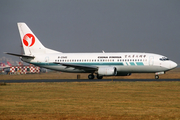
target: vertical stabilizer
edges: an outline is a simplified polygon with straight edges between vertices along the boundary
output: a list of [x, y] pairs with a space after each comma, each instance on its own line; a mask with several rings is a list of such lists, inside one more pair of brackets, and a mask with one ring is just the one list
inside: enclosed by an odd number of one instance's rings
[[59, 52], [49, 49], [43, 46], [41, 42], [39, 40], [35, 35], [25, 23], [17, 23], [20, 34], [21, 39], [23, 47], [25, 54], [26, 55], [42, 54], [45, 53], [43, 54], [48, 53], [59, 53]]

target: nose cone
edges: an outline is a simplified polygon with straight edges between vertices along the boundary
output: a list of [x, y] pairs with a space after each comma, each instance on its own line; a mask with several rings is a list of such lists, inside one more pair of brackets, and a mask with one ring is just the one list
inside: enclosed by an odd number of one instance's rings
[[172, 61], [171, 62], [171, 69], [175, 68], [176, 66], [177, 68], [177, 63], [176, 63]]

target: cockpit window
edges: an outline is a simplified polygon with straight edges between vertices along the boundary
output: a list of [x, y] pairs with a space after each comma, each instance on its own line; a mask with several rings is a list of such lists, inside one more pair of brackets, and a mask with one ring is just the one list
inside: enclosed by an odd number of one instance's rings
[[161, 61], [165, 61], [170, 60], [166, 57], [164, 57], [160, 58]]

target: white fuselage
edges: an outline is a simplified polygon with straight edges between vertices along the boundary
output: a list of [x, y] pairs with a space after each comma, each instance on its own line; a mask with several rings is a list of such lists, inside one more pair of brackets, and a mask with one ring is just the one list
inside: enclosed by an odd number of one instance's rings
[[35, 58], [32, 60], [27, 59], [23, 58], [23, 61], [39, 66], [50, 69], [55, 70], [66, 72], [82, 73], [86, 73], [90, 72], [83, 69], [76, 69], [73, 67], [69, 67], [54, 63], [65, 63], [77, 65], [91, 66], [102, 67], [108, 67], [112, 66], [117, 68], [117, 72], [120, 73], [126, 72], [131, 73], [151, 73], [162, 72], [170, 70], [177, 66], [178, 65], [174, 62], [161, 55], [148, 53], [137, 53], [133, 52], [135, 53], [61, 53], [41, 54], [34, 54]]

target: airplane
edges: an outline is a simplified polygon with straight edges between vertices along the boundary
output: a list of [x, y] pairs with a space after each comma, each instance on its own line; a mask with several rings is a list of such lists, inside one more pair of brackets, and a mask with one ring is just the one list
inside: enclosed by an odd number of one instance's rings
[[19, 57], [25, 62], [49, 69], [63, 72], [76, 73], [90, 73], [88, 76], [89, 79], [94, 79], [95, 77], [98, 79], [102, 79], [104, 75], [105, 76], [128, 76], [132, 74], [130, 73], [155, 73], [155, 79], [159, 79], [159, 75], [177, 67], [177, 64], [166, 57], [162, 55], [152, 53], [130, 52], [119, 52], [107, 53], [103, 51], [101, 52], [103, 53], [64, 53], [54, 50], [45, 47], [39, 40], [26, 24], [21, 22], [22, 23], [17, 23], [20, 35], [21, 40], [25, 54], [5, 53], [7, 54], [17, 56]]
[[12, 66], [10, 62], [8, 61], [7, 60], [7, 64], [3, 63], [4, 62], [0, 63], [0, 70], [6, 69], [11, 67]]

